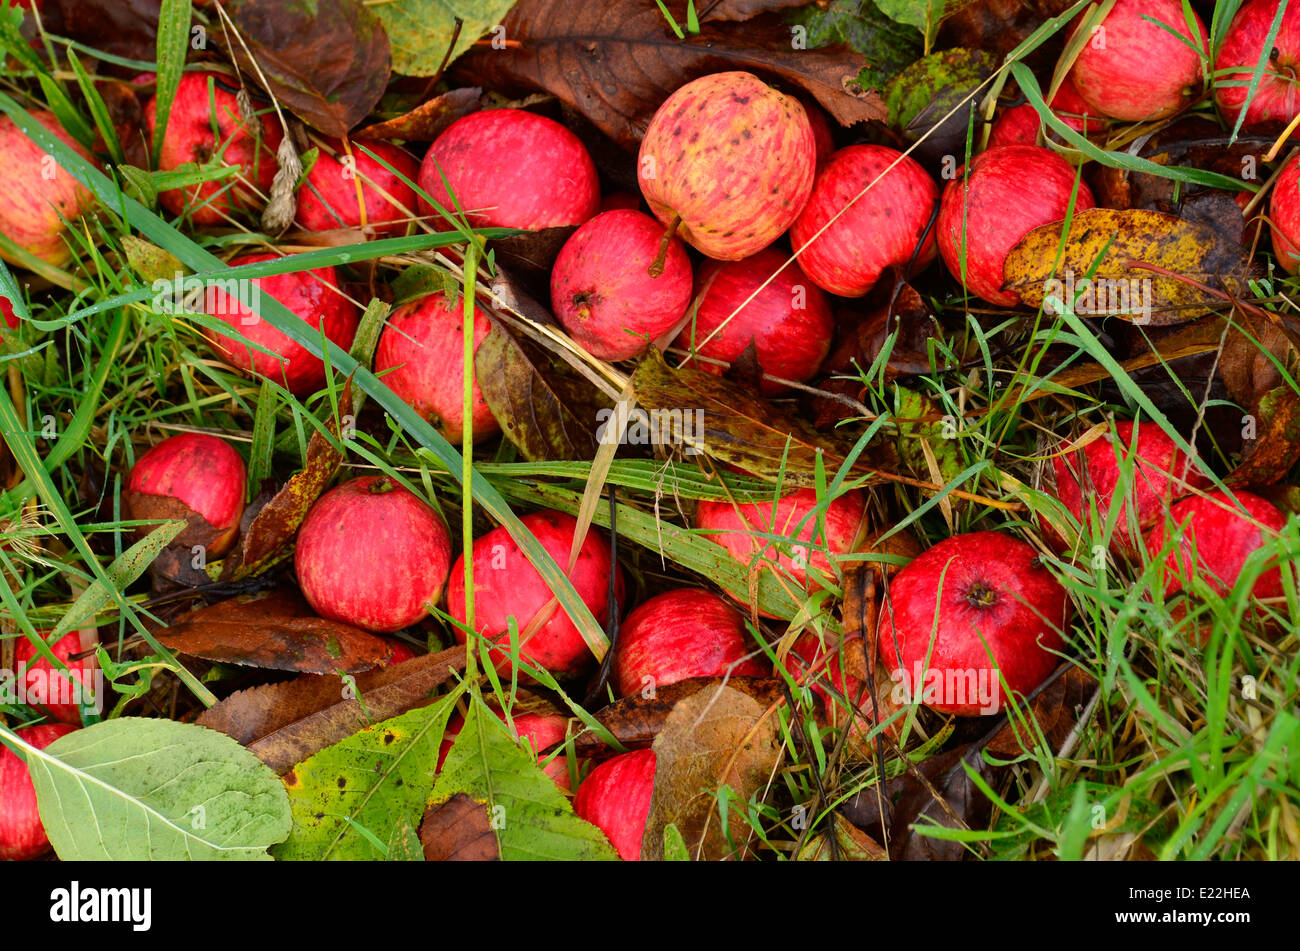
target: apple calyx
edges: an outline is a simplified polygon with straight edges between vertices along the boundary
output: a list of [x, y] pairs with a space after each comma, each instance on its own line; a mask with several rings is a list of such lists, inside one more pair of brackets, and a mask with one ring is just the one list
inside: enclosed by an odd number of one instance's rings
[[998, 591], [986, 582], [978, 581], [969, 586], [963, 596], [964, 600], [973, 608], [980, 608], [991, 607], [997, 603], [999, 599]]

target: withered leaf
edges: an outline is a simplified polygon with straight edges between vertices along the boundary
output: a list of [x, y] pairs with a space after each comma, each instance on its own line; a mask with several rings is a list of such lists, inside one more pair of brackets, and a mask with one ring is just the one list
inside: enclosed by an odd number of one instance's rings
[[[288, 555], [295, 535], [310, 508], [336, 474], [344, 456], [321, 432], [314, 431], [309, 439], [305, 467], [288, 481], [261, 509], [241, 537], [239, 549], [227, 559], [223, 572], [223, 580], [237, 580], [258, 574], [273, 566]], [[342, 391], [339, 401], [341, 407], [351, 407], [351, 382], [349, 378]], [[327, 422], [326, 429], [336, 440], [341, 429], [336, 416]]]
[[525, 283], [530, 293], [543, 298], [548, 298], [550, 274], [556, 258], [564, 245], [576, 230], [576, 226], [565, 226], [525, 232], [490, 242], [490, 247], [494, 250], [497, 263], [509, 271], [511, 275]]
[[464, 793], [456, 793], [444, 802], [429, 806], [420, 827], [420, 838], [426, 861], [500, 861], [499, 845], [489, 817], [487, 803], [477, 801]]
[[1295, 338], [1288, 334], [1285, 326], [1259, 315], [1247, 311], [1228, 328], [1225, 335], [1221, 325], [1218, 332], [1223, 339], [1223, 352], [1220, 360], [1219, 373], [1231, 397], [1244, 407], [1253, 407], [1263, 395], [1285, 383], [1277, 363], [1292, 371], [1300, 354], [1295, 345]]
[[1244, 456], [1225, 481], [1233, 487], [1258, 489], [1280, 482], [1300, 459], [1300, 397], [1290, 385], [1283, 385], [1264, 394], [1253, 409], [1255, 439], [1244, 442]]
[[[829, 861], [837, 858], [843, 861], [885, 861], [888, 856], [886, 850], [872, 838], [836, 813], [832, 813], [829, 819], [832, 830], [820, 832], [810, 838], [797, 855], [798, 861]], [[834, 834], [836, 847], [832, 846], [830, 838]]]
[[978, 829], [988, 824], [992, 805], [970, 779], [962, 764], [966, 763], [988, 782], [1000, 769], [989, 765], [980, 754], [978, 744], [967, 744], [923, 760], [900, 775], [886, 780], [883, 787], [873, 785], [848, 800], [842, 808], [845, 817], [870, 835], [887, 838], [890, 860], [960, 860], [968, 853], [964, 844], [918, 834], [915, 827], [938, 824], [946, 827]]
[[454, 121], [481, 108], [482, 89], [477, 87], [454, 89], [429, 99], [404, 115], [364, 127], [353, 134], [355, 139], [374, 139], [397, 140], [412, 142], [431, 142]]
[[935, 167], [944, 156], [964, 154], [965, 139], [972, 112], [978, 109], [980, 96], [975, 92], [993, 72], [996, 65], [994, 58], [984, 50], [957, 47], [933, 53], [914, 62], [890, 80], [885, 93], [890, 123], [900, 130], [905, 141], [918, 144], [912, 155], [925, 166]]
[[395, 675], [393, 680], [362, 694], [364, 705], [356, 699], [342, 699], [332, 705], [276, 729], [248, 745], [248, 749], [277, 773], [282, 773], [319, 751], [353, 734], [366, 725], [386, 719], [430, 702], [436, 690], [450, 679], [453, 672], [463, 667], [465, 652], [463, 648], [454, 648], [444, 652], [417, 657], [391, 668]]
[[217, 662], [307, 673], [358, 672], [383, 664], [391, 654], [392, 646], [382, 638], [354, 626], [316, 617], [298, 606], [296, 595], [280, 590], [253, 596], [241, 596], [184, 614], [157, 635], [159, 642], [176, 652]]
[[101, 52], [132, 59], [152, 61], [156, 55], [160, 0], [42, 0], [40, 7], [42, 22], [47, 32], [82, 42]]
[[576, 6], [563, 0], [520, 0], [503, 22], [505, 34], [512, 42], [506, 49], [473, 49], [453, 66], [454, 77], [509, 92], [544, 90], [581, 113], [611, 138], [630, 148], [638, 143], [653, 113], [673, 90], [703, 74], [732, 70], [750, 71], [808, 92], [842, 125], [885, 117], [885, 107], [876, 93], [856, 95], [845, 88], [864, 64], [861, 58], [842, 47], [793, 49], [790, 27], [779, 14], [766, 14], [742, 23], [704, 23], [699, 33], [677, 39], [654, 0], [595, 0]]
[[[1043, 733], [1050, 750], [1057, 751], [1077, 722], [1079, 714], [1097, 688], [1097, 681], [1087, 672], [1072, 664], [1067, 664], [1064, 673], [1049, 682], [1047, 686], [1028, 702], [1027, 712]], [[1036, 734], [1029, 725], [1009, 720], [985, 745], [990, 752], [1007, 756], [1018, 756], [1025, 752], [1031, 751], [1036, 742]]]
[[[316, 0], [310, 3], [286, 3], [281, 0], [242, 0], [234, 6], [233, 19], [243, 41], [230, 41], [227, 51], [254, 82], [265, 76], [270, 92], [282, 105], [312, 127], [330, 136], [343, 136], [375, 107], [384, 93], [392, 69], [388, 35], [370, 8], [353, 0]], [[214, 30], [215, 39], [224, 42], [225, 33]], [[251, 66], [254, 60], [261, 72]]]
[[805, 0], [703, 0], [697, 5], [697, 16], [701, 23], [715, 21], [745, 21], [762, 14], [804, 5]]
[[1138, 209], [1121, 210], [1094, 208], [1076, 212], [1058, 264], [1063, 222], [1044, 225], [1027, 233], [1009, 254], [1004, 266], [1005, 289], [1017, 292], [1025, 304], [1036, 308], [1049, 296], [1068, 306], [1072, 301], [1079, 315], [1111, 315], [1154, 326], [1182, 323], [1202, 316], [1223, 304], [1223, 299], [1176, 277], [1135, 266], [1141, 264], [1152, 265], [1217, 290], [1238, 293], [1250, 266], [1248, 251], [1208, 226], [1163, 213]]
[[[721, 677], [689, 679], [657, 687], [653, 695], [648, 697], [639, 694], [621, 699], [599, 711], [594, 717], [627, 749], [638, 749], [649, 747], [664, 728], [668, 716], [678, 702], [703, 690], [720, 686], [725, 682]], [[773, 678], [738, 676], [725, 679], [726, 686], [751, 697], [765, 707], [781, 697], [781, 681]], [[574, 737], [575, 753], [582, 757], [605, 757], [616, 753], [588, 728]]]
[[528, 460], [589, 460], [595, 456], [598, 446], [596, 434], [599, 408], [607, 403], [591, 383], [546, 350], [494, 319], [492, 329], [475, 354], [476, 375], [485, 400], [508, 438]]
[[653, 746], [656, 757], [655, 781], [643, 842], [644, 860], [663, 860], [663, 829], [669, 822], [677, 826], [694, 860], [714, 860], [743, 856], [744, 842], [737, 842], [742, 854], [737, 854], [723, 833], [716, 790], [725, 783], [742, 804], [767, 784], [780, 756], [782, 747], [777, 734], [777, 720], [770, 708], [751, 696], [724, 684], [704, 687], [676, 703]]
[[[639, 364], [632, 378], [637, 401], [646, 409], [664, 411], [660, 418], [676, 428], [672, 435], [676, 441], [756, 475], [773, 478], [781, 474], [783, 457], [786, 482], [792, 485], [812, 484], [819, 454], [828, 471], [844, 460], [848, 451], [836, 438], [819, 433], [802, 419], [771, 404], [749, 388], [701, 370], [670, 367], [657, 350], [652, 348]], [[703, 432], [682, 425], [695, 409], [703, 412]]]
[[[1073, 4], [1076, 0], [960, 0], [945, 5], [949, 13], [944, 21], [939, 34], [938, 47], [961, 46], [989, 51], [999, 62], [1050, 18], [1061, 14]], [[1030, 64], [1036, 66], [1038, 61], [1049, 62], [1058, 54], [1060, 41], [1046, 43], [1034, 52]]]

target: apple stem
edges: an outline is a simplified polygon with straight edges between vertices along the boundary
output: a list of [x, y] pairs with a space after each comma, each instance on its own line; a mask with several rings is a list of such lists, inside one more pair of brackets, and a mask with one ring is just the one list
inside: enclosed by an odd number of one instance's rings
[[658, 254], [648, 269], [648, 274], [653, 278], [657, 278], [663, 273], [667, 254], [672, 240], [681, 222], [681, 216], [675, 212], [661, 240]]

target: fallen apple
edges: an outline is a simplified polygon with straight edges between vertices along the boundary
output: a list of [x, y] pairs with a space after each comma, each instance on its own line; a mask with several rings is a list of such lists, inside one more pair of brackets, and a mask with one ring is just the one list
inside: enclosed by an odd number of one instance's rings
[[770, 666], [752, 644], [742, 614], [715, 593], [696, 588], [679, 588], [650, 598], [631, 612], [621, 625], [612, 663], [611, 678], [619, 695], [625, 697], [695, 677], [736, 676], [762, 676], [770, 674]]
[[807, 115], [797, 99], [777, 91], [748, 72], [732, 71], [703, 76], [679, 88], [657, 109], [643, 137], [639, 153], [639, 182], [651, 211], [669, 230], [709, 257], [721, 260], [741, 260], [772, 244], [796, 219], [811, 194], [816, 164], [816, 143]]
[[[374, 363], [375, 371], [394, 392], [434, 426], [449, 442], [460, 443], [465, 427], [463, 412], [463, 338], [464, 300], [449, 302], [442, 292], [434, 292], [397, 308], [390, 315], [376, 347]], [[501, 430], [475, 379], [472, 385], [472, 424], [475, 443], [489, 438]], [[473, 309], [473, 345], [475, 353], [491, 330], [490, 321], [482, 309]]]
[[654, 219], [635, 210], [615, 210], [601, 213], [582, 225], [565, 243], [555, 261], [550, 282], [553, 310], [565, 329], [589, 354], [603, 360], [616, 361], [644, 355], [653, 342], [674, 328], [684, 317], [692, 295], [692, 269], [683, 245], [674, 238], [670, 243], [661, 273], [652, 277], [647, 271], [658, 252], [663, 230]]
[[[324, 361], [261, 318], [248, 306], [265, 294], [283, 304], [313, 329], [346, 351], [352, 344], [360, 318], [357, 308], [339, 286], [336, 272], [332, 265], [320, 268], [253, 279], [230, 279], [221, 286], [215, 281], [205, 289], [204, 312], [227, 323], [250, 343], [244, 343], [230, 335], [211, 331], [208, 340], [223, 360], [242, 371], [277, 382], [301, 399], [323, 388], [327, 381]], [[233, 267], [277, 259], [279, 254], [258, 252], [233, 258], [228, 264]], [[267, 348], [254, 350], [252, 344]], [[228, 293], [234, 284], [235, 294]]]
[[1273, 249], [1280, 267], [1287, 272], [1294, 274], [1300, 267], [1300, 153], [1285, 162], [1270, 194], [1269, 217]]
[[654, 750], [644, 749], [617, 755], [596, 766], [581, 783], [574, 800], [574, 810], [578, 816], [602, 829], [623, 861], [639, 861], [653, 792], [656, 758]]
[[1140, 537], [1131, 533], [1131, 524], [1143, 531], [1162, 518], [1174, 500], [1194, 489], [1208, 485], [1208, 480], [1186, 457], [1155, 422], [1119, 422], [1114, 425], [1114, 434], [1102, 437], [1075, 451], [1055, 456], [1052, 461], [1056, 480], [1056, 496], [1086, 532], [1092, 523], [1094, 509], [1100, 521], [1095, 528], [1102, 530], [1116, 492], [1123, 489], [1124, 497], [1113, 527], [1112, 540], [1121, 551], [1133, 552]]
[[[1270, 502], [1252, 493], [1241, 491], [1234, 492], [1236, 503], [1223, 490], [1214, 490], [1178, 501], [1170, 509], [1166, 520], [1156, 524], [1146, 537], [1146, 547], [1151, 559], [1164, 558], [1165, 596], [1184, 590], [1192, 578], [1202, 580], [1216, 595], [1225, 595], [1235, 587], [1249, 557], [1270, 542], [1285, 525], [1286, 517]], [[1275, 564], [1259, 575], [1251, 590], [1256, 598], [1278, 598], [1284, 594], [1280, 569]]]
[[[146, 495], [171, 497], [180, 501], [220, 533], [207, 547], [208, 558], [218, 558], [230, 550], [238, 533], [240, 520], [244, 508], [247, 473], [243, 459], [228, 443], [213, 435], [202, 433], [182, 433], [164, 440], [148, 450], [136, 461], [125, 482], [125, 490]], [[130, 518], [141, 517], [132, 513], [128, 498], [124, 498], [123, 513]], [[148, 534], [156, 525], [138, 528], [140, 536]]]
[[876, 637], [881, 658], [905, 697], [942, 713], [961, 716], [991, 715], [1008, 704], [1001, 681], [1015, 694], [1025, 696], [1041, 684], [1057, 666], [1072, 608], [1066, 591], [1040, 560], [1034, 547], [1003, 532], [983, 531], [951, 536], [921, 554], [895, 575], [880, 610]]
[[[50, 844], [39, 814], [37, 800], [28, 765], [11, 749], [6, 745], [0, 748], [0, 790], [4, 791], [0, 799], [0, 860], [30, 860], [38, 858], [49, 850]], [[38, 749], [43, 749], [58, 739], [75, 731], [76, 727], [61, 723], [23, 727], [13, 730], [17, 736]]]
[[[421, 189], [448, 213], [462, 208], [473, 227], [497, 227], [533, 230], [582, 224], [597, 213], [601, 204], [596, 169], [585, 147], [573, 132], [551, 119], [520, 109], [493, 109], [474, 112], [455, 121], [436, 139], [423, 160], [417, 181]], [[445, 231], [444, 218], [422, 196], [419, 203], [425, 214], [434, 215], [433, 225]]]
[[935, 258], [934, 232], [930, 226], [939, 192], [933, 180], [916, 161], [889, 147], [857, 144], [837, 151], [817, 176], [812, 193], [791, 229], [791, 240], [804, 272], [822, 289], [841, 296], [860, 297], [869, 292], [886, 269], [896, 265], [913, 274]]
[[95, 688], [94, 673], [99, 667], [92, 650], [87, 657], [73, 657], [83, 652], [81, 631], [72, 631], [50, 645], [51, 652], [66, 664], [68, 672], [56, 668], [27, 638], [20, 635], [14, 642], [14, 662], [16, 679], [24, 683], [28, 705], [47, 713], [55, 720], [80, 726], [82, 722], [80, 700], [93, 701]]
[[[989, 148], [1007, 145], [1039, 145], [1038, 137], [1043, 124], [1035, 107], [1030, 102], [1002, 110], [992, 129], [988, 144]], [[1097, 115], [1079, 95], [1071, 77], [1067, 74], [1049, 104], [1051, 111], [1070, 128], [1084, 135], [1096, 134], [1105, 130], [1107, 123]], [[1055, 140], [1055, 133], [1047, 130], [1048, 137]]]
[[[246, 117], [241, 114], [236, 95], [220, 86], [231, 81], [218, 73], [188, 72], [182, 74], [176, 91], [160, 151], [159, 171], [173, 171], [188, 163], [204, 165], [216, 159], [223, 165], [237, 169], [233, 177], [163, 191], [158, 199], [171, 214], [187, 213], [194, 224], [205, 226], [227, 222], [237, 214], [254, 209], [267, 196], [277, 168], [276, 151], [283, 135], [279, 125], [267, 116]], [[156, 100], [150, 100], [144, 111], [151, 141], [156, 129]]]
[[[0, 231], [19, 247], [48, 264], [61, 267], [71, 260], [73, 253], [67, 237], [67, 222], [74, 221], [95, 206], [94, 195], [22, 131], [9, 116], [0, 116], [0, 190], [6, 199], [0, 205]], [[45, 129], [87, 161], [96, 162], [91, 154], [64, 131], [53, 114], [45, 111], [36, 111], [31, 115]], [[22, 266], [22, 260], [0, 251], [0, 258]]]
[[[561, 679], [581, 675], [594, 664], [594, 656], [578, 629], [555, 598], [554, 594], [503, 525], [475, 540], [472, 553], [474, 596], [474, 627], [478, 634], [495, 642], [493, 652], [504, 670], [510, 663], [509, 629], [513, 622], [519, 635], [519, 657]], [[615, 574], [616, 600], [623, 601], [623, 580], [621, 568], [611, 561], [608, 541], [594, 528], [584, 540], [573, 568], [566, 573], [579, 596], [602, 625], [608, 613], [610, 572]], [[521, 522], [562, 568], [567, 567], [578, 523], [571, 515], [545, 509], [522, 517]], [[452, 569], [448, 592], [448, 611], [459, 624], [455, 633], [462, 644], [468, 639], [463, 553]]]
[[1200, 89], [1203, 74], [1201, 52], [1208, 48], [1207, 32], [1198, 15], [1180, 0], [1119, 0], [1085, 41], [1070, 71], [1080, 97], [1099, 114], [1126, 121], [1146, 121], [1167, 118], [1193, 102]]
[[[344, 228], [366, 228], [378, 236], [401, 235], [417, 211], [416, 193], [410, 182], [416, 182], [420, 163], [402, 149], [387, 142], [373, 141], [345, 146], [339, 139], [329, 142], [334, 155], [321, 151], [298, 192], [297, 220], [304, 229], [315, 232]], [[366, 153], [363, 147], [388, 164], [395, 172]]]
[[[1249, 0], [1237, 11], [1224, 35], [1215, 64], [1214, 94], [1216, 102], [1225, 122], [1232, 129], [1241, 117], [1242, 131], [1276, 133], [1300, 113], [1300, 92], [1297, 88], [1297, 74], [1300, 70], [1300, 4], [1289, 4], [1281, 18], [1277, 32], [1270, 44], [1269, 37], [1281, 0]], [[1253, 94], [1249, 88], [1262, 61], [1263, 69]]]
[[[739, 262], [708, 262], [701, 268], [696, 282], [698, 307], [677, 338], [675, 345], [707, 358], [733, 363], [753, 344], [759, 369], [766, 375], [801, 383], [813, 377], [828, 353], [835, 327], [829, 300], [796, 263], [782, 253], [769, 248]], [[760, 385], [766, 395], [779, 395], [789, 387], [765, 378]], [[726, 368], [707, 361], [688, 360], [682, 363], [719, 374]]]
[[[972, 293], [991, 304], [1010, 307], [1020, 302], [1018, 293], [1002, 290], [1005, 281], [1004, 264], [1011, 250], [1031, 229], [1066, 218], [1078, 171], [1048, 147], [1019, 145], [991, 148], [979, 154], [944, 189], [937, 226], [939, 251], [948, 270]], [[1074, 212], [1094, 207], [1094, 199], [1086, 184], [1079, 182], [1073, 205]]]
[[439, 599], [447, 581], [451, 552], [450, 536], [441, 516], [426, 502], [388, 476], [364, 476], [345, 483], [326, 493], [312, 506], [298, 533], [294, 564], [302, 593], [319, 616], [378, 632], [393, 632], [421, 620]]
[[[748, 568], [757, 560], [762, 561], [764, 570], [776, 572], [792, 592], [812, 592], [827, 584], [833, 584], [843, 556], [853, 551], [867, 518], [865, 496], [858, 490], [846, 491], [822, 507], [814, 489], [799, 489], [783, 497], [774, 505], [769, 501], [736, 504], [730, 501], [701, 501], [696, 509], [695, 525], [706, 537], [725, 548], [732, 558]], [[748, 591], [732, 591], [732, 596], [748, 605]], [[787, 542], [771, 542], [771, 535], [791, 539]]]

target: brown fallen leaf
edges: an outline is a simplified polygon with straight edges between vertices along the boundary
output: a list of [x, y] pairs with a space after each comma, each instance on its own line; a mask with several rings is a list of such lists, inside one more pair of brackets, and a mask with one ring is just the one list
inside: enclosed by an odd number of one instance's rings
[[355, 139], [371, 139], [400, 140], [410, 142], [431, 142], [456, 120], [480, 109], [482, 104], [482, 89], [478, 87], [467, 87], [452, 90], [427, 100], [406, 114], [364, 127], [353, 134]]
[[[643, 859], [663, 860], [663, 830], [671, 822], [679, 829], [693, 860], [715, 860], [745, 856], [746, 843], [738, 842], [739, 852], [727, 841], [718, 812], [717, 788], [725, 784], [742, 804], [769, 782], [782, 751], [772, 705], [765, 706], [751, 696], [727, 685], [706, 686], [677, 702], [652, 746], [656, 755], [655, 782], [644, 836]], [[730, 823], [733, 834], [739, 825]]]
[[606, 134], [629, 149], [638, 143], [653, 113], [672, 91], [703, 74], [731, 70], [751, 71], [810, 93], [842, 126], [885, 117], [886, 109], [875, 92], [856, 94], [850, 86], [864, 64], [860, 57], [843, 47], [795, 49], [790, 27], [780, 14], [766, 14], [741, 23], [702, 23], [700, 33], [677, 39], [654, 0], [592, 0], [577, 6], [563, 0], [520, 0], [501, 24], [511, 43], [505, 50], [476, 48], [458, 60], [451, 70], [454, 78], [508, 92], [545, 91], [581, 113]]
[[[678, 702], [704, 689], [723, 685], [723, 677], [689, 679], [658, 687], [652, 696], [636, 695], [621, 699], [599, 711], [594, 717], [628, 750], [648, 748], [663, 729], [669, 715]], [[781, 681], [772, 677], [729, 677], [725, 682], [728, 687], [751, 697], [766, 707], [781, 697]], [[616, 751], [607, 746], [595, 733], [587, 728], [574, 737], [575, 752], [579, 757], [598, 758], [615, 755]]]
[[1281, 482], [1300, 459], [1300, 396], [1291, 385], [1283, 385], [1264, 394], [1253, 408], [1250, 421], [1254, 438], [1245, 440], [1243, 458], [1224, 481], [1233, 487], [1257, 489]]
[[367, 6], [346, 0], [316, 0], [312, 3], [285, 3], [280, 0], [241, 0], [230, 8], [240, 39], [227, 41], [228, 32], [214, 27], [213, 36], [253, 82], [266, 83], [267, 89], [285, 108], [325, 135], [341, 137], [371, 112], [383, 95], [392, 70], [388, 35], [378, 19]]
[[[241, 534], [239, 548], [226, 559], [221, 580], [237, 580], [262, 573], [288, 556], [296, 533], [308, 511], [338, 471], [344, 454], [318, 431], [313, 431], [309, 440], [304, 468], [289, 479], [286, 483], [259, 511], [248, 527]], [[341, 392], [338, 405], [343, 408], [352, 406], [350, 377]], [[338, 419], [334, 417], [327, 421], [326, 429], [335, 440], [341, 428]]]
[[[1072, 664], [1066, 664], [1064, 673], [1054, 679], [1028, 703], [1027, 712], [1044, 734], [1048, 746], [1053, 752], [1057, 751], [1077, 722], [1080, 713], [1097, 689], [1097, 680], [1087, 672]], [[986, 748], [992, 753], [1008, 756], [1018, 756], [1025, 752], [1031, 751], [1036, 741], [1036, 734], [1024, 723], [1009, 721], [987, 741]]]
[[386, 663], [393, 646], [383, 638], [353, 626], [303, 613], [294, 604], [295, 596], [282, 590], [254, 596], [240, 596], [183, 614], [156, 635], [160, 643], [179, 653], [216, 662], [309, 673], [360, 672]]
[[281, 774], [321, 750], [353, 734], [364, 726], [392, 717], [432, 701], [438, 688], [451, 679], [453, 672], [462, 669], [465, 655], [463, 647], [415, 658], [391, 668], [398, 675], [391, 681], [370, 691], [362, 690], [362, 700], [347, 698], [274, 730], [246, 747], [272, 769]]
[[1250, 272], [1249, 252], [1234, 240], [1228, 240], [1211, 227], [1159, 212], [1137, 209], [1092, 208], [1076, 212], [1062, 248], [1062, 221], [1042, 226], [1027, 233], [1010, 252], [1004, 265], [1004, 289], [1017, 292], [1028, 307], [1051, 306], [1049, 298], [1066, 305], [1073, 303], [1076, 313], [1085, 316], [1113, 315], [1145, 325], [1156, 326], [1188, 322], [1224, 305], [1222, 298], [1174, 277], [1133, 267], [1134, 263], [1153, 265], [1217, 290], [1236, 295]]
[[40, 9], [43, 27], [48, 33], [82, 42], [101, 52], [131, 59], [152, 61], [157, 54], [157, 35], [160, 6], [159, 0], [41, 0]]
[[500, 853], [496, 833], [492, 828], [487, 804], [475, 800], [465, 793], [457, 793], [445, 802], [430, 806], [424, 814], [419, 833], [426, 861], [499, 861]]
[[495, 259], [498, 265], [508, 271], [513, 278], [522, 283], [534, 297], [549, 300], [549, 284], [552, 267], [561, 249], [576, 230], [576, 226], [564, 226], [525, 232], [490, 242], [490, 246], [495, 252]]
[[[1076, 0], [959, 0], [944, 5], [947, 14], [940, 30], [937, 47], [961, 46], [988, 51], [999, 62], [1050, 18], [1061, 14], [1073, 4]], [[1033, 67], [1054, 61], [1060, 50], [1062, 37], [1039, 46], [1027, 61]]]

